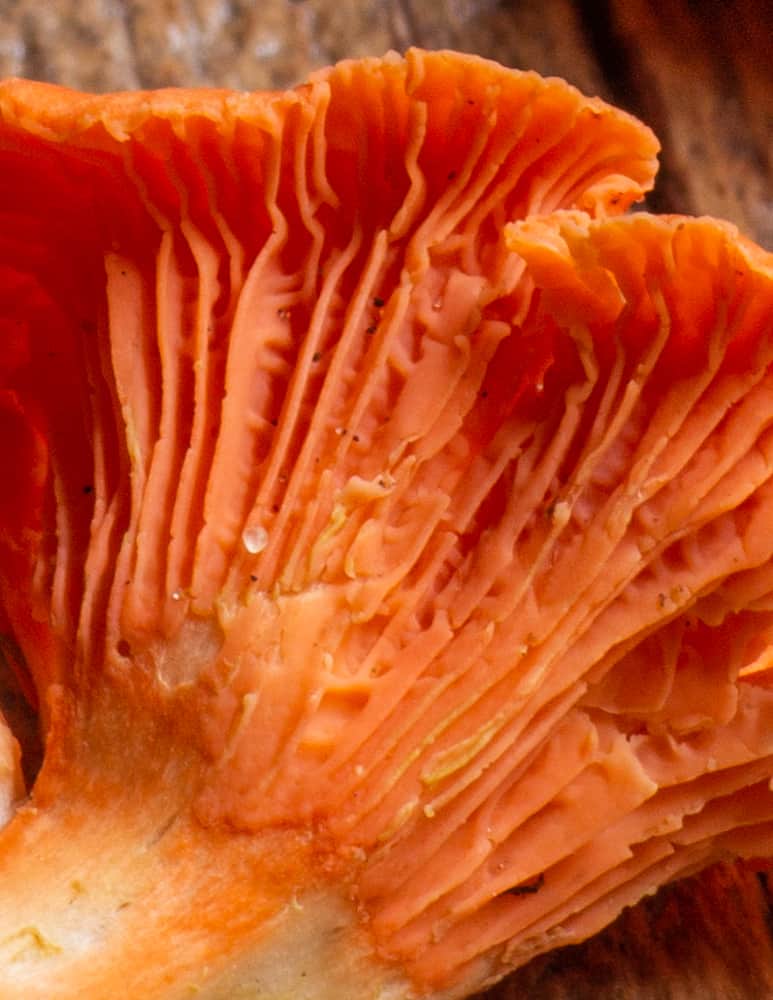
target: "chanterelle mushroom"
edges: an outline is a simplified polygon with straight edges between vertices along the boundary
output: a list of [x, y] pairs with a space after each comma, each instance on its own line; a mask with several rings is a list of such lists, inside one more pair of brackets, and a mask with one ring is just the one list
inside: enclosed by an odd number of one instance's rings
[[19, 806], [18, 752], [0, 727], [0, 813], [16, 812], [0, 834], [0, 995], [5, 1000], [236, 998], [363, 1000], [463, 997], [539, 952], [589, 935], [654, 886], [720, 857], [773, 851], [773, 694], [769, 668], [773, 602], [773, 273], [771, 259], [720, 222], [640, 215], [611, 220], [652, 183], [656, 140], [636, 121], [564, 85], [464, 56], [411, 52], [407, 57], [344, 63], [290, 93], [165, 92], [92, 97], [16, 80], [0, 86], [0, 607], [39, 700], [46, 759], [29, 801]]

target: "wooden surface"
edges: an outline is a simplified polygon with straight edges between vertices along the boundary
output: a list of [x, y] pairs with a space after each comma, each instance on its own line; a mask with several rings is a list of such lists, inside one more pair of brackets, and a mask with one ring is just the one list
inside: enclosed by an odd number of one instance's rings
[[[495, 0], [267, 0], [0, 0], [0, 76], [19, 75], [95, 90], [205, 84], [250, 89], [292, 85], [312, 69], [343, 57], [376, 54], [413, 45], [456, 48], [495, 58], [506, 64], [564, 77], [587, 93], [596, 93], [633, 112], [653, 127], [663, 143], [661, 177], [650, 203], [652, 209], [727, 217], [764, 246], [773, 248], [773, 6], [765, 0], [666, 0], [660, 3], [637, 0], [499, 2]], [[773, 878], [751, 865], [721, 865], [699, 877], [666, 889], [626, 914], [594, 940], [535, 960], [487, 995], [488, 1000], [760, 1000], [773, 996]], [[10, 691], [4, 698], [22, 728], [24, 713], [18, 695]]]
[[662, 888], [656, 896], [623, 913], [614, 924], [582, 945], [560, 949], [534, 960], [477, 1000], [766, 1000], [773, 997], [773, 883], [766, 871], [755, 871], [755, 864], [720, 864], [693, 878]]

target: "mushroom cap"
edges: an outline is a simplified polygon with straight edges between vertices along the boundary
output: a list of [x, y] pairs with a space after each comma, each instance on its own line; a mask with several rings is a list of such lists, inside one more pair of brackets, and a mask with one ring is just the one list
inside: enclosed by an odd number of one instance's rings
[[[640, 215], [614, 218], [652, 184], [657, 142], [639, 122], [562, 84], [451, 53], [412, 53], [342, 64], [281, 95], [177, 91], [92, 97], [16, 80], [0, 86], [0, 459], [15, 474], [0, 498], [0, 605], [24, 656], [41, 705], [48, 751], [31, 803], [0, 835], [0, 857], [24, 858], [39, 810], [57, 842], [40, 883], [88, 849], [133, 885], [133, 911], [110, 937], [99, 905], [90, 912], [100, 953], [46, 955], [61, 997], [77, 995], [60, 969], [87, 967], [98, 997], [121, 975], [151, 998], [210, 962], [220, 978], [205, 996], [224, 996], [247, 980], [261, 920], [295, 912], [287, 899], [335, 891], [368, 961], [328, 995], [357, 997], [372, 960], [397, 996], [461, 997], [543, 950], [588, 936], [653, 887], [727, 854], [759, 854], [773, 847], [773, 701], [768, 666], [773, 554], [771, 464], [773, 265], [771, 257], [716, 220]], [[138, 979], [125, 942], [138, 927], [159, 977]], [[164, 872], [163, 893], [135, 874], [147, 854]], [[5, 977], [42, 974], [25, 951]], [[150, 935], [177, 943], [164, 957]]]

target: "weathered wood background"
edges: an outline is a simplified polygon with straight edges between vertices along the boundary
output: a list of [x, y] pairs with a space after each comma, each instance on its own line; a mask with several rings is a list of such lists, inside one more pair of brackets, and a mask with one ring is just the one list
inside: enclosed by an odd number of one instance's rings
[[[414, 45], [476, 52], [510, 65], [564, 77], [587, 93], [596, 93], [633, 112], [653, 127], [663, 143], [660, 182], [649, 203], [654, 210], [723, 216], [768, 248], [773, 248], [773, 8], [770, 0], [503, 0], [117, 0], [0, 0], [0, 76], [26, 76], [94, 91], [204, 84], [249, 89], [287, 86], [300, 81], [312, 69], [344, 57], [377, 54]], [[624, 914], [611, 928], [588, 943], [538, 958], [487, 995], [487, 1000], [764, 1000], [773, 996], [773, 877], [751, 865], [727, 864], [670, 888]], [[25, 724], [21, 700], [7, 687], [4, 703], [20, 728]]]

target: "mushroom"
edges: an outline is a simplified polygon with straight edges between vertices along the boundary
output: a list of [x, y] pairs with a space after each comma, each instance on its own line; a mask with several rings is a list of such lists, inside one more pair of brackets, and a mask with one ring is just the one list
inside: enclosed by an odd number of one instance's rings
[[651, 186], [657, 142], [637, 121], [564, 85], [463, 55], [417, 52], [343, 63], [290, 92], [167, 91], [94, 97], [18, 80], [0, 85], [0, 454], [7, 476], [0, 498], [0, 611], [20, 652], [19, 677], [39, 702], [45, 761], [28, 799], [20, 803], [18, 752], [0, 727], [0, 771], [12, 816], [0, 832], [0, 994], [8, 1000], [154, 998], [463, 998], [542, 951], [588, 936], [645, 893], [718, 857], [769, 853], [773, 847], [773, 692], [770, 675], [773, 514], [772, 259], [719, 221], [620, 214]]

